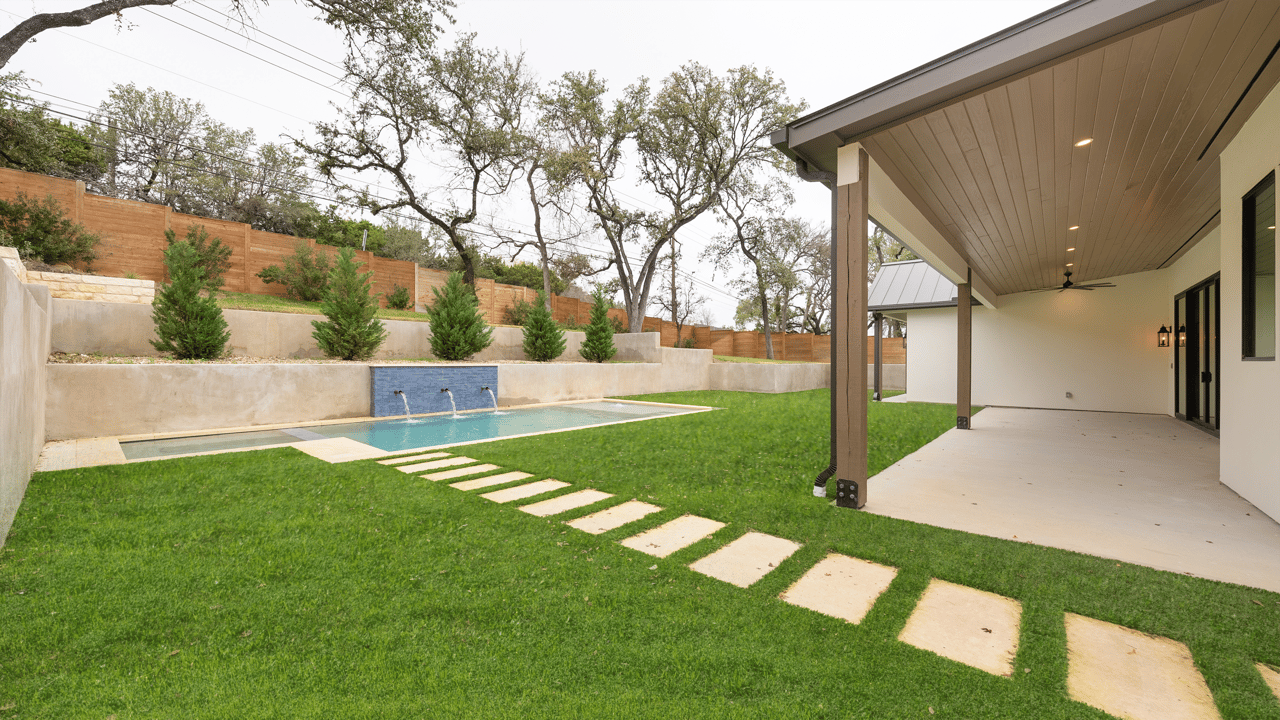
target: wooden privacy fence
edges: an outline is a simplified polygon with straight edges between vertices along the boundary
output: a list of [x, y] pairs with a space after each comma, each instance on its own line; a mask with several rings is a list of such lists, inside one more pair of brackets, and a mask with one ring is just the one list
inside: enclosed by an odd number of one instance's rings
[[[164, 282], [163, 252], [167, 246], [163, 231], [171, 228], [181, 239], [192, 224], [203, 225], [210, 237], [216, 237], [232, 249], [230, 268], [224, 276], [225, 291], [283, 296], [286, 288], [279, 284], [265, 284], [255, 275], [268, 265], [282, 265], [285, 257], [293, 253], [299, 238], [251, 229], [247, 224], [182, 214], [162, 205], [113, 198], [87, 193], [83, 182], [0, 168], [0, 197], [12, 199], [20, 192], [39, 199], [50, 195], [64, 207], [69, 217], [102, 238], [96, 249], [98, 256], [92, 268], [99, 275]], [[444, 287], [448, 272], [417, 267], [414, 263], [378, 257], [369, 252], [355, 251], [355, 259], [373, 272], [373, 292], [387, 295], [398, 285], [410, 290], [420, 310], [434, 303], [433, 287]], [[717, 355], [765, 358], [764, 334], [753, 331], [714, 330], [705, 326], [684, 326], [681, 338], [694, 337], [695, 348], [710, 349]], [[475, 285], [481, 312], [489, 324], [505, 324], [505, 311], [520, 302], [536, 303], [538, 291], [478, 278]], [[830, 335], [773, 334], [775, 359], [811, 362], [830, 362]], [[553, 315], [558, 322], [588, 323], [592, 303], [568, 297], [552, 295]], [[642, 331], [661, 333], [660, 345], [671, 347], [676, 344], [676, 325], [667, 320], [646, 316]], [[885, 363], [905, 362], [901, 338], [885, 340]], [[337, 249], [304, 239], [309, 246], [332, 257]], [[625, 310], [610, 309], [609, 316], [626, 323]]]

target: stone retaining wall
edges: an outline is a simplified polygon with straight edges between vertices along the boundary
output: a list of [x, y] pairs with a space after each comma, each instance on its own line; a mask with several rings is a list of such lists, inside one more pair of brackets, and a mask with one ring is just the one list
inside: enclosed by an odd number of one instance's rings
[[61, 273], [28, 271], [28, 282], [43, 284], [48, 287], [53, 298], [114, 303], [152, 304], [155, 294], [155, 281], [99, 276]]

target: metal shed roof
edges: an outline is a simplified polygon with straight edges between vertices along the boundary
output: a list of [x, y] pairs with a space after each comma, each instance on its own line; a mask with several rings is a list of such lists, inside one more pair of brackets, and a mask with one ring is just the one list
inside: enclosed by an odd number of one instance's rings
[[881, 312], [922, 308], [957, 306], [956, 286], [922, 259], [883, 264], [868, 291], [868, 310]]

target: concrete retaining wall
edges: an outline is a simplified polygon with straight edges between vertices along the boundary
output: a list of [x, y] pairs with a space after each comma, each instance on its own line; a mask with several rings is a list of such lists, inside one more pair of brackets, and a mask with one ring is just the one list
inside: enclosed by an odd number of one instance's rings
[[504, 406], [666, 392], [710, 389], [711, 350], [660, 348], [662, 363], [605, 363], [536, 365], [530, 364], [498, 365], [499, 403]]
[[[54, 299], [52, 349], [57, 352], [136, 356], [159, 356], [150, 343], [155, 337], [150, 305], [63, 299]], [[224, 310], [231, 335], [230, 348], [233, 356], [291, 358], [323, 358], [311, 334], [314, 329], [311, 323], [322, 317], [313, 315], [237, 310]], [[432, 358], [429, 326], [426, 322], [404, 321], [384, 321], [389, 336], [373, 359], [379, 360]], [[522, 329], [513, 327], [494, 327], [492, 345], [471, 359], [476, 362], [524, 360]], [[617, 360], [636, 362], [659, 362], [659, 333], [614, 335], [614, 344], [618, 349]], [[585, 332], [567, 332], [564, 360], [581, 360], [579, 350], [585, 339]]]
[[369, 367], [365, 365], [323, 364], [262, 364], [258, 365], [180, 364], [148, 365], [74, 364], [48, 364], [48, 394], [44, 439], [51, 440], [187, 431], [368, 416], [370, 405]]
[[44, 441], [46, 406], [46, 358], [49, 352], [51, 299], [47, 288], [41, 285], [22, 283], [10, 264], [18, 259], [14, 248], [2, 247], [0, 253], [5, 262], [0, 263], [0, 546], [4, 543], [23, 496]]
[[782, 364], [718, 363], [710, 366], [710, 389], [717, 390], [779, 393], [830, 387], [830, 364]]

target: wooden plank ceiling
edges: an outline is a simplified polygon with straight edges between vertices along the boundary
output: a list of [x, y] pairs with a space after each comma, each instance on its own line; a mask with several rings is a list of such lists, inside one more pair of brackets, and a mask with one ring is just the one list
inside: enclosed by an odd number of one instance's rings
[[[1261, 98], [1276, 82], [1272, 71], [1254, 79], [1280, 42], [1280, 1], [1226, 0], [1017, 78], [863, 139], [863, 145], [899, 187], [913, 189], [916, 201], [999, 295], [1059, 285], [1067, 268], [1077, 283], [1163, 267], [1192, 244], [1187, 241], [1217, 216], [1219, 202], [1218, 154], [1226, 138], [1212, 139], [1229, 115], [1237, 127], [1251, 106], [1231, 112], [1250, 85], [1249, 98]], [[1079, 148], [1074, 144], [1087, 137], [1093, 142]]]

